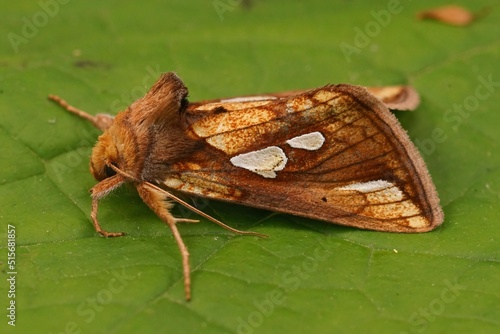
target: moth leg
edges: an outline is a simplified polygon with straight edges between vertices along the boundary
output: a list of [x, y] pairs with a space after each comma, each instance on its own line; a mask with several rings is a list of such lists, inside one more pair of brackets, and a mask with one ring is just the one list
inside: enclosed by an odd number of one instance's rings
[[94, 116], [71, 105], [64, 100], [60, 97], [55, 95], [49, 95], [48, 98], [55, 102], [68, 111], [76, 115], [89, 121], [96, 127], [103, 131], [107, 129], [113, 123], [114, 117], [110, 115], [106, 114], [98, 114]]
[[184, 280], [184, 284], [186, 300], [191, 300], [191, 282], [190, 275], [189, 254], [188, 250], [181, 237], [176, 225], [177, 222], [193, 222], [193, 220], [179, 219], [174, 217], [169, 211], [172, 206], [172, 204], [166, 201], [167, 199], [166, 195], [152, 187], [147, 183], [141, 183], [136, 186], [138, 192], [140, 196], [147, 205], [169, 226], [178, 245], [182, 258]]
[[90, 189], [92, 200], [92, 207], [91, 216], [95, 230], [103, 236], [106, 237], [115, 237], [122, 236], [126, 233], [120, 232], [109, 232], [102, 229], [99, 223], [97, 218], [98, 208], [98, 202], [109, 193], [118, 187], [124, 182], [123, 178], [119, 175], [115, 175], [115, 176], [105, 179]]
[[[203, 217], [234, 233], [244, 235], [252, 235], [266, 238], [269, 236], [255, 232], [238, 230], [227, 225], [196, 208], [174, 195], [151, 183], [146, 182], [143, 184], [160, 194], [163, 194], [165, 199], [170, 199], [180, 204]], [[179, 219], [175, 218], [177, 222], [188, 222], [191, 220]]]

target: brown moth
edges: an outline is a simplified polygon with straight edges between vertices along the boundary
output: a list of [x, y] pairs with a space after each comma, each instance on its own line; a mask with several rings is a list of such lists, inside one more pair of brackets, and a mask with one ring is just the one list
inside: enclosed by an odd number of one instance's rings
[[57, 96], [48, 96], [71, 112], [85, 118], [104, 131], [93, 150], [90, 165], [93, 176], [100, 182], [91, 189], [92, 205], [91, 217], [96, 231], [108, 238], [124, 234], [102, 230], [97, 218], [98, 201], [126, 182], [133, 184], [143, 200], [171, 229], [182, 256], [186, 300], [191, 297], [189, 255], [176, 226], [177, 222], [197, 222], [192, 220], [173, 217], [169, 211], [173, 200], [235, 233], [263, 236], [257, 233], [236, 230], [196, 209], [173, 194], [178, 193], [205, 197], [365, 229], [392, 232], [427, 232], [439, 226], [444, 218], [436, 191], [422, 158], [397, 120], [382, 101], [395, 108], [412, 109], [418, 105], [418, 94], [409, 87], [372, 88], [370, 94], [365, 88], [346, 84], [330, 85], [311, 90], [207, 101], [189, 104], [187, 98], [188, 90], [174, 72], [162, 75], [145, 96], [114, 117], [103, 114], [93, 116], [71, 106]]

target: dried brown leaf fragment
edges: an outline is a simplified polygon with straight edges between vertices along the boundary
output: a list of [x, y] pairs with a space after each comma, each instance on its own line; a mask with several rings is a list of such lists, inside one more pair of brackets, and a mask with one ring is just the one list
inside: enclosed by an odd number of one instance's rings
[[450, 6], [445, 6], [431, 9], [420, 12], [417, 14], [417, 18], [422, 19], [431, 19], [435, 20], [440, 21], [447, 24], [457, 26], [466, 26], [472, 22], [475, 18], [475, 15], [470, 11], [463, 7], [456, 5], [448, 5]]

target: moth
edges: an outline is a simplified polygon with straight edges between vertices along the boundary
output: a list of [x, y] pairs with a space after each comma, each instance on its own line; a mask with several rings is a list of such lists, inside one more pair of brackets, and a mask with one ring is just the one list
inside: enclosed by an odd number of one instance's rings
[[418, 103], [418, 95], [411, 88], [402, 86], [368, 89], [348, 84], [331, 85], [309, 90], [188, 103], [188, 89], [175, 74], [171, 72], [162, 75], [146, 94], [114, 117], [104, 114], [91, 115], [70, 105], [58, 96], [48, 97], [69, 111], [91, 122], [103, 132], [93, 150], [90, 162], [91, 173], [99, 182], [90, 191], [92, 199], [91, 217], [96, 231], [106, 237], [122, 236], [123, 232], [108, 232], [101, 227], [97, 217], [99, 201], [124, 183], [133, 184], [144, 202], [169, 226], [178, 245], [182, 258], [186, 300], [191, 298], [189, 254], [177, 228], [176, 223], [198, 221], [174, 217], [170, 212], [174, 202], [180, 203], [200, 215], [236, 233], [264, 236], [254, 232], [240, 231], [230, 227], [183, 201], [178, 195], [185, 194], [219, 200], [365, 229], [390, 232], [427, 232], [439, 226], [444, 218], [436, 191], [423, 160], [405, 131], [388, 108], [413, 109]]

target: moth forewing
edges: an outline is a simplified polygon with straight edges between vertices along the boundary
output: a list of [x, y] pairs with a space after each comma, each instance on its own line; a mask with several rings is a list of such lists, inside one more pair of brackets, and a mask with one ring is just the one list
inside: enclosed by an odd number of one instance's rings
[[[91, 160], [91, 172], [100, 182], [92, 190], [92, 218], [96, 231], [105, 236], [117, 236], [123, 234], [107, 232], [101, 228], [97, 218], [98, 201], [125, 182], [134, 183], [141, 198], [171, 229], [182, 255], [186, 298], [190, 298], [189, 254], [176, 227], [177, 222], [193, 221], [173, 217], [170, 212], [171, 205], [166, 199], [174, 200], [207, 217], [173, 195], [171, 191], [215, 199], [367, 229], [394, 232], [422, 232], [430, 230], [441, 224], [443, 217], [436, 191], [422, 159], [405, 132], [383, 102], [362, 87], [349, 85], [328, 85], [321, 88], [300, 92], [215, 100], [188, 104], [186, 87], [174, 73], [168, 73], [161, 76], [148, 93], [114, 118], [100, 115], [93, 116], [71, 106], [57, 96], [49, 96], [69, 111], [85, 118], [104, 131], [94, 149]], [[418, 102], [410, 89], [393, 88], [375, 92], [385, 103], [413, 108]], [[213, 221], [237, 233], [260, 235], [255, 233], [235, 230], [208, 216]]]
[[[397, 120], [383, 103], [361, 87], [349, 85], [331, 85], [292, 96], [244, 100], [236, 99], [191, 105], [186, 112], [188, 120], [192, 119], [188, 127], [208, 144], [193, 158], [192, 163], [199, 166], [198, 170], [188, 170], [174, 164], [171, 174], [167, 175], [166, 184], [184, 192], [337, 223], [368, 229], [396, 232], [421, 232], [430, 230], [441, 224], [443, 217], [436, 192], [422, 158]], [[378, 182], [388, 185], [383, 188], [369, 186]], [[215, 161], [208, 169], [202, 161]], [[224, 190], [218, 192], [212, 185]]]

